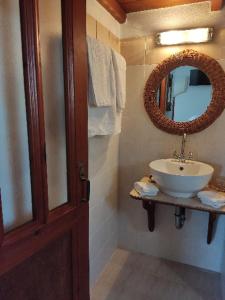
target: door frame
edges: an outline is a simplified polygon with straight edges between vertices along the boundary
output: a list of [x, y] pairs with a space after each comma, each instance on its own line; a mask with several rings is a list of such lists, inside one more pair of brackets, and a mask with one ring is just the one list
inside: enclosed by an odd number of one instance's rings
[[28, 136], [31, 179], [33, 214], [33, 220], [7, 233], [4, 233], [2, 212], [0, 199], [0, 276], [11, 270], [54, 240], [68, 232], [71, 234], [72, 247], [71, 251], [73, 276], [73, 299], [89, 300], [89, 250], [88, 235], [89, 209], [87, 201], [80, 201], [86, 199], [86, 182], [80, 179], [80, 167], [86, 178], [88, 174], [88, 149], [87, 126], [87, 71], [86, 26], [86, 0], [62, 0], [63, 55], [64, 65], [64, 75], [66, 130], [68, 203], [50, 211], [48, 207], [48, 193], [45, 134], [41, 67], [39, 33], [38, 0], [19, 0], [20, 8], [23, 62]]

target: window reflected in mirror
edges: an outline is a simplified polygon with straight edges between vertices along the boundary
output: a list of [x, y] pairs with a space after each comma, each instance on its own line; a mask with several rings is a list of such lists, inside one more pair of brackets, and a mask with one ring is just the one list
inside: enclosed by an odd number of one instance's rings
[[181, 66], [171, 71], [168, 76], [163, 79], [157, 93], [157, 102], [160, 109], [166, 117], [177, 122], [185, 122], [192, 121], [196, 119], [202, 115], [207, 109], [211, 101], [212, 97], [212, 86], [209, 79], [206, 74], [199, 69], [191, 66]]

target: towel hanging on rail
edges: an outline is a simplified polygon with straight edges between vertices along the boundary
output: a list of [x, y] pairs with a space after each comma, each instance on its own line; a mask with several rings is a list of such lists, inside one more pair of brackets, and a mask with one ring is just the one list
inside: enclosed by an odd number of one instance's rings
[[88, 50], [89, 70], [89, 90], [88, 94], [89, 98], [88, 104], [89, 102], [88, 112], [89, 116], [88, 121], [88, 137], [107, 135], [118, 134], [121, 132], [122, 111], [125, 107], [126, 89], [126, 63], [123, 57], [110, 48], [104, 45], [99, 41], [93, 38], [87, 37]]
[[89, 91], [88, 89], [89, 105], [97, 107], [105, 107], [112, 106], [116, 100], [116, 90], [115, 75], [113, 67], [112, 54], [111, 49], [96, 39], [95, 38], [87, 37], [88, 53], [89, 75]]
[[115, 74], [116, 90], [116, 97], [117, 109], [120, 113], [125, 107], [126, 99], [126, 62], [123, 56], [116, 52], [117, 51], [112, 50], [112, 54], [113, 66]]

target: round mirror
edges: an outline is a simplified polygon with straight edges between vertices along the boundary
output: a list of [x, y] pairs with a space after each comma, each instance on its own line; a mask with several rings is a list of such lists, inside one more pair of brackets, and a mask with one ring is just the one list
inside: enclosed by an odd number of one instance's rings
[[158, 106], [163, 114], [168, 118], [177, 122], [183, 122], [192, 121], [200, 117], [204, 113], [205, 113], [211, 101], [212, 97], [212, 86], [210, 81], [207, 75], [202, 71], [198, 68], [191, 66], [182, 66], [176, 68], [170, 72], [169, 72], [167, 76], [163, 78], [157, 93], [157, 100]]
[[147, 80], [144, 93], [144, 100], [145, 108], [150, 118], [156, 127], [169, 133], [181, 135], [184, 133], [190, 134], [198, 132], [203, 130], [212, 124], [219, 116], [223, 111], [225, 107], [225, 74], [223, 69], [215, 59], [191, 49], [187, 49], [171, 56], [155, 67]]

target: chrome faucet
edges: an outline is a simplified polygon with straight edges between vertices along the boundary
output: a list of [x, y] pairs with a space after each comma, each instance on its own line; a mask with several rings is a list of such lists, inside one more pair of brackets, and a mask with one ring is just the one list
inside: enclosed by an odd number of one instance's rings
[[[180, 154], [178, 154], [176, 150], [175, 152], [174, 150], [173, 157], [179, 161], [179, 162], [184, 163], [186, 162], [185, 149], [186, 142], [187, 136], [187, 135], [188, 134], [184, 133], [182, 138], [181, 149]], [[193, 158], [193, 153], [191, 152], [189, 152], [188, 156], [188, 160], [192, 160]]]
[[184, 133], [182, 139], [181, 149], [180, 156], [180, 160], [181, 162], [185, 162], [185, 148], [187, 135], [188, 134]]

